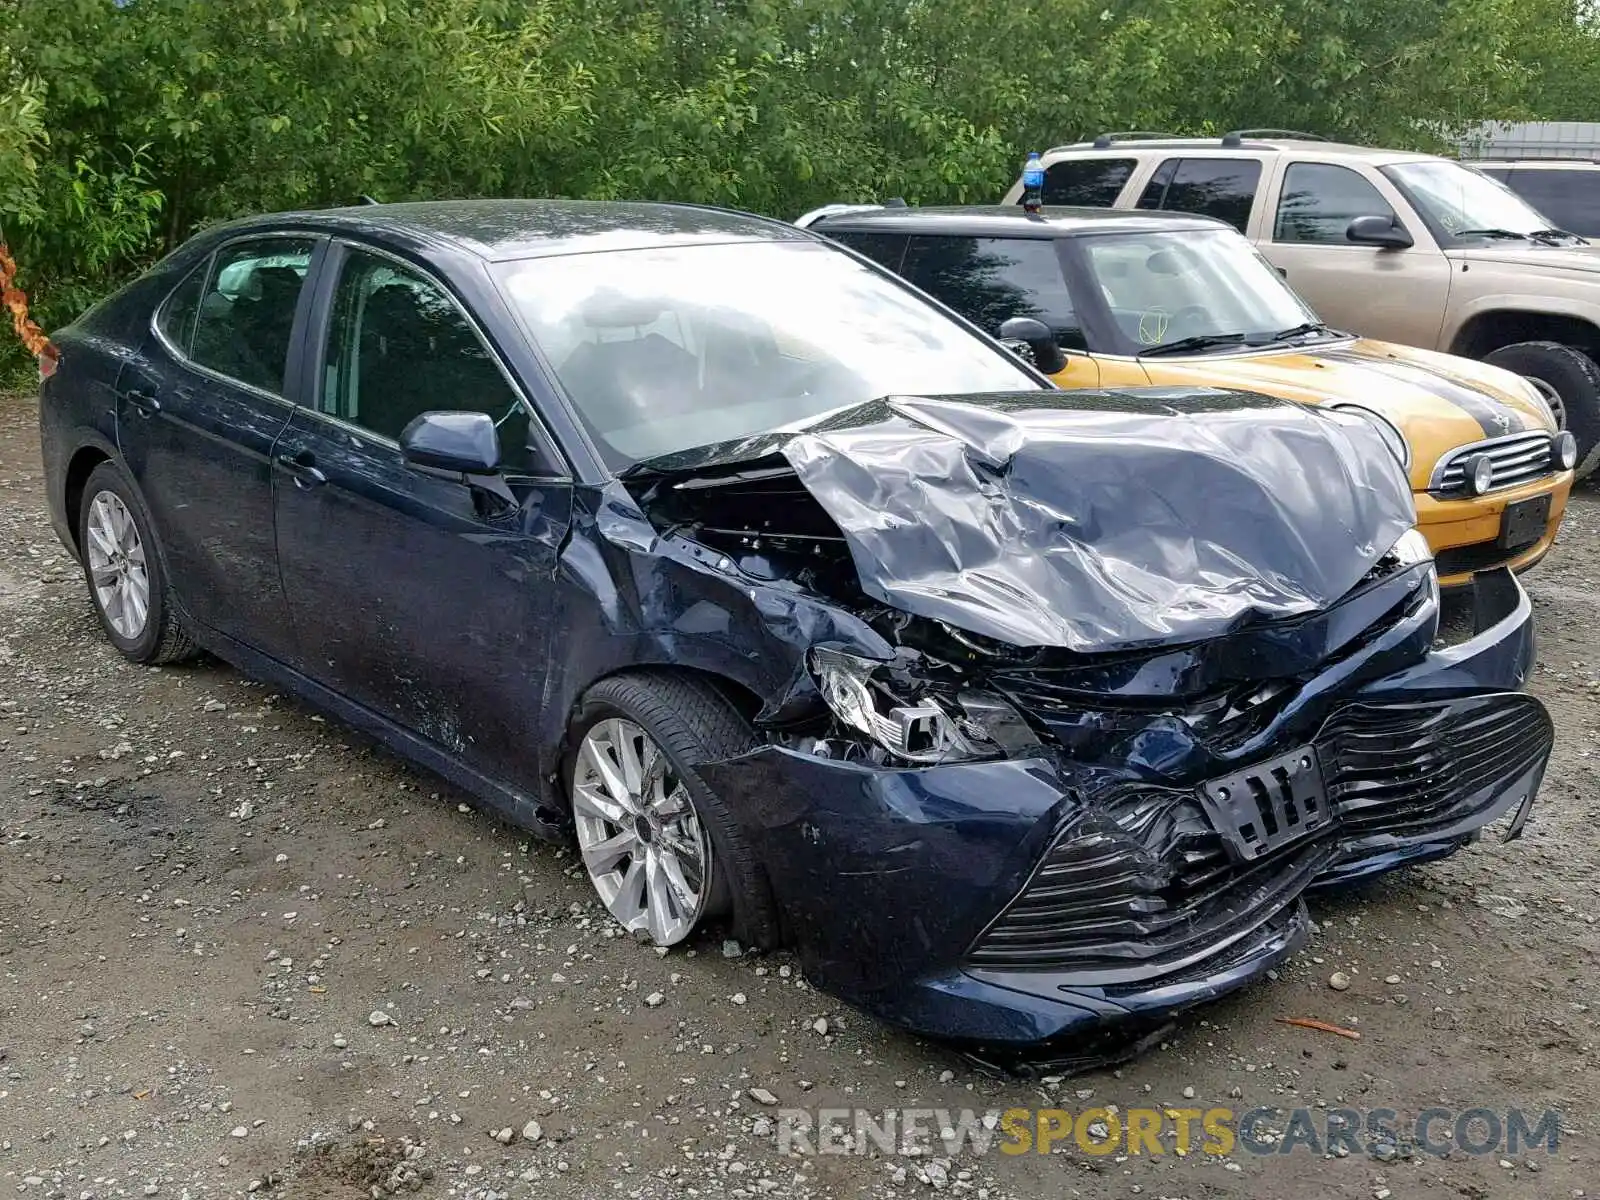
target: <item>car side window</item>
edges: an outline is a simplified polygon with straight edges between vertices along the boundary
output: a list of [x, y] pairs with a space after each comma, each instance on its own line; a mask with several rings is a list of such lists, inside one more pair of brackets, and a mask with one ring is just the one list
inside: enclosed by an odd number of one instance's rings
[[1395, 217], [1393, 210], [1372, 183], [1350, 168], [1323, 163], [1294, 163], [1287, 167], [1276, 213], [1273, 238], [1278, 242], [1347, 245], [1346, 231], [1351, 221], [1360, 216]]
[[156, 324], [162, 335], [183, 354], [190, 355], [202, 296], [207, 280], [209, 265], [209, 259], [195, 266], [169, 295], [157, 313]]
[[1214, 217], [1226, 221], [1241, 232], [1246, 230], [1261, 174], [1261, 163], [1253, 159], [1194, 158], [1166, 160], [1147, 184], [1138, 204], [1141, 209], [1175, 211]]
[[1585, 236], [1600, 236], [1600, 172], [1569, 169], [1516, 169], [1510, 172], [1509, 186], [1556, 227]]
[[1064, 276], [1057, 242], [1048, 239], [984, 238], [953, 236], [911, 237], [901, 271], [908, 279], [996, 337], [1004, 320], [1016, 316], [1034, 317], [1049, 326], [1062, 349], [1087, 350], [1083, 326]]
[[189, 355], [195, 363], [268, 392], [282, 395], [286, 364], [296, 309], [314, 247], [311, 239], [273, 238], [228, 245], [215, 255], [208, 283], [199, 303]]
[[904, 234], [889, 234], [853, 231], [829, 232], [824, 229], [823, 233], [830, 238], [843, 244], [870, 258], [892, 271], [899, 271], [907, 240]]
[[1134, 168], [1137, 160], [1129, 158], [1117, 159], [1104, 158], [1100, 159], [1069, 159], [1053, 163], [1046, 169], [1042, 200], [1045, 205], [1067, 206], [1113, 207]]
[[379, 255], [353, 250], [347, 255], [334, 297], [319, 397], [320, 410], [395, 442], [412, 419], [427, 411], [479, 411], [493, 416], [499, 427], [502, 461], [511, 470], [530, 466], [528, 413], [489, 350], [453, 298], [432, 280]]

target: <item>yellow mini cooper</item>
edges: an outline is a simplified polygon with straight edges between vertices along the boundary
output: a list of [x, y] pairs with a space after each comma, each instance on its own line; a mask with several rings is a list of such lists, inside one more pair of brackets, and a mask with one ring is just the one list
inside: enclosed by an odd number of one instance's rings
[[1024, 353], [1063, 388], [1200, 384], [1246, 390], [1342, 409], [1375, 425], [1409, 472], [1421, 531], [1433, 549], [1443, 586], [1466, 584], [1475, 572], [1505, 566], [1522, 571], [1539, 561], [1552, 545], [1570, 492], [1577, 450], [1536, 387], [1514, 373], [1473, 360], [1359, 338], [1327, 327], [1246, 239], [1220, 220], [1186, 215], [1057, 208], [1030, 214], [1017, 207], [919, 208], [893, 205], [828, 205], [797, 222], [882, 264]]

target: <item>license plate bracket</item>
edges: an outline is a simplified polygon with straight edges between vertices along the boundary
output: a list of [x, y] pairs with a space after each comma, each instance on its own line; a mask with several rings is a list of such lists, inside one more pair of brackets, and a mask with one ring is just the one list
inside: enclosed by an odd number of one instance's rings
[[1251, 767], [1207, 782], [1202, 788], [1203, 805], [1234, 861], [1249, 862], [1308, 836], [1329, 825], [1333, 818], [1316, 747], [1309, 744]]
[[1514, 549], [1535, 543], [1543, 536], [1547, 527], [1551, 506], [1551, 496], [1546, 494], [1508, 504], [1502, 513], [1500, 531], [1496, 545], [1502, 549]]

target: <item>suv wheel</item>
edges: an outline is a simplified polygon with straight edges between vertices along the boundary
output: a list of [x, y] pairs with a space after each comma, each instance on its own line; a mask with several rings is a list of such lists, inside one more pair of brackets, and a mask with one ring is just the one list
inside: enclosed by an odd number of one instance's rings
[[1546, 398], [1561, 425], [1573, 433], [1578, 445], [1580, 478], [1592, 473], [1600, 455], [1600, 370], [1594, 359], [1579, 349], [1556, 342], [1531, 341], [1502, 347], [1484, 356], [1484, 361], [1527, 378]]

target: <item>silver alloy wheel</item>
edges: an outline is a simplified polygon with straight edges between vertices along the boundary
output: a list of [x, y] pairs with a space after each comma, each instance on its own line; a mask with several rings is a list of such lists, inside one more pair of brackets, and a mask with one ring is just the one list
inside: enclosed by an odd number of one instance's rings
[[646, 935], [655, 945], [673, 945], [688, 937], [709, 902], [713, 874], [710, 844], [685, 786], [656, 742], [637, 724], [621, 717], [601, 720], [586, 733], [579, 748], [572, 782], [572, 804], [579, 848], [594, 887], [611, 915], [630, 932]]
[[111, 491], [100, 491], [92, 500], [86, 524], [86, 550], [96, 603], [115, 632], [127, 640], [135, 640], [144, 632], [149, 616], [150, 585], [144, 545], [132, 516], [121, 498]]
[[1541, 378], [1533, 376], [1525, 376], [1528, 382], [1533, 385], [1545, 400], [1556, 420], [1558, 429], [1564, 430], [1566, 426], [1566, 416], [1563, 402], [1561, 396], [1551, 384]]

